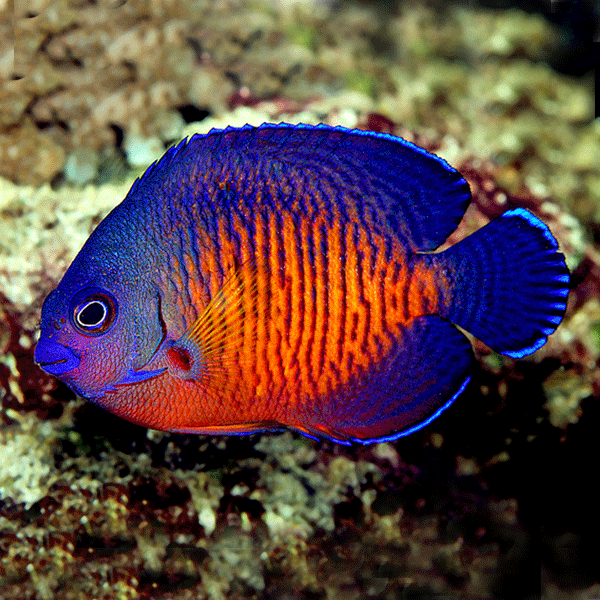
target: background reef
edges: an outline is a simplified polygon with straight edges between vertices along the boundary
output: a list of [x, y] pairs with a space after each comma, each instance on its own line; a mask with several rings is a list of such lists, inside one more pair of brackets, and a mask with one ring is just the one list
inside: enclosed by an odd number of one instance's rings
[[[595, 499], [600, 383], [600, 121], [594, 118], [592, 39], [598, 23], [592, 3], [434, 2], [339, 2], [319, 0], [57, 0], [13, 4], [0, 0], [0, 401], [0, 600], [103, 599], [213, 599], [387, 600], [443, 598], [597, 598], [600, 594], [600, 522]], [[40, 305], [96, 224], [124, 196], [136, 175], [181, 137], [216, 127], [266, 121], [324, 122], [399, 134], [443, 156], [469, 179], [475, 199], [452, 242], [509, 208], [524, 205], [546, 221], [558, 238], [572, 270], [572, 291], [564, 323], [541, 351], [517, 362], [477, 345], [478, 365], [471, 385], [450, 410], [423, 431], [397, 442], [349, 449], [291, 434], [215, 438], [166, 434], [128, 424], [75, 397], [66, 387], [37, 369], [32, 362]]]

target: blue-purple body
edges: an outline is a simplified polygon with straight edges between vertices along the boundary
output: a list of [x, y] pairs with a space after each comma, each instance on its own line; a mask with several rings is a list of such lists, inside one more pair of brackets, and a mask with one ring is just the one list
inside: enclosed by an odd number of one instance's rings
[[512, 210], [443, 252], [435, 252], [456, 228], [471, 199], [467, 181], [441, 159], [395, 136], [339, 128], [265, 124], [198, 135], [171, 149], [136, 182], [123, 202], [98, 226], [42, 309], [42, 333], [35, 360], [85, 397], [129, 420], [159, 429], [203, 433], [245, 433], [288, 426], [310, 436], [322, 436], [342, 443], [392, 440], [421, 428], [445, 410], [468, 384], [473, 359], [471, 346], [460, 327], [503, 354], [520, 358], [540, 348], [562, 320], [568, 292], [568, 271], [553, 235], [541, 221], [523, 209]]

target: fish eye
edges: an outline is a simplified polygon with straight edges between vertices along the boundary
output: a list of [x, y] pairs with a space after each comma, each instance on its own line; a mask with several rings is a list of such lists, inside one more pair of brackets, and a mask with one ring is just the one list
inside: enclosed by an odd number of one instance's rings
[[105, 292], [98, 290], [83, 290], [76, 294], [72, 302], [71, 317], [71, 321], [76, 330], [86, 335], [98, 335], [104, 333], [110, 328], [114, 321], [117, 313], [116, 304], [113, 298]]

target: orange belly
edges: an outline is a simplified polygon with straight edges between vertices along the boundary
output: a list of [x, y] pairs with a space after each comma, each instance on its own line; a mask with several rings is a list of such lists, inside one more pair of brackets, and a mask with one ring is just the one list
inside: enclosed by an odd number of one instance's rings
[[[362, 376], [387, 355], [403, 328], [416, 317], [436, 312], [440, 296], [439, 283], [423, 257], [408, 254], [400, 245], [390, 244], [384, 237], [354, 226], [332, 227], [320, 218], [295, 222], [290, 218], [281, 220], [277, 229], [274, 216], [268, 224], [258, 217], [255, 224], [256, 237], [253, 241], [243, 226], [234, 237], [222, 226], [213, 248], [208, 247], [197, 268], [192, 260], [183, 260], [178, 267], [183, 268], [191, 305], [185, 305], [186, 294], [180, 295], [176, 312], [186, 318], [167, 324], [170, 338], [177, 339], [199, 315], [208, 301], [223, 285], [223, 273], [229, 273], [237, 266], [238, 277], [247, 281], [240, 298], [244, 314], [240, 321], [244, 331], [227, 339], [227, 356], [210, 376], [199, 381], [181, 379], [169, 371], [155, 380], [132, 387], [126, 418], [143, 423], [152, 406], [152, 397], [158, 394], [171, 398], [168, 406], [152, 416], [154, 426], [162, 429], [231, 432], [238, 428], [266, 428], [277, 422], [301, 428], [328, 399], [339, 396], [344, 386]], [[152, 368], [163, 366], [157, 361]]]

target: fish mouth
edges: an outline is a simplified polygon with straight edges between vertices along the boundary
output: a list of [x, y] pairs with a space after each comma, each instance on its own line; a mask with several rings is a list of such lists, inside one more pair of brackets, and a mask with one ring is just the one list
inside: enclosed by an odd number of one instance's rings
[[80, 363], [80, 357], [75, 354], [71, 349], [61, 344], [45, 339], [41, 339], [37, 344], [34, 356], [35, 363], [48, 373], [57, 376], [61, 375], [76, 368]]

